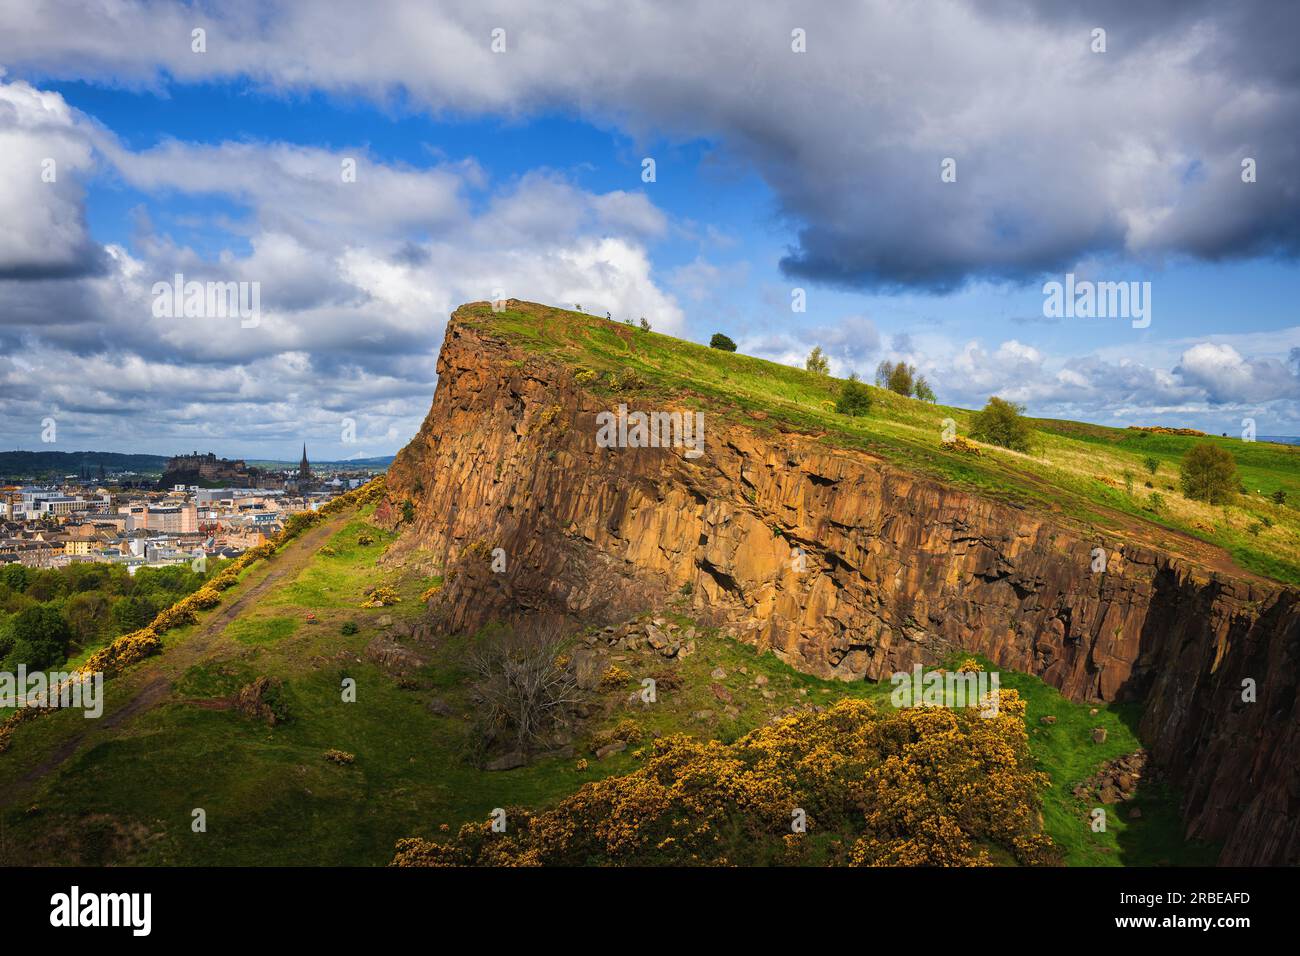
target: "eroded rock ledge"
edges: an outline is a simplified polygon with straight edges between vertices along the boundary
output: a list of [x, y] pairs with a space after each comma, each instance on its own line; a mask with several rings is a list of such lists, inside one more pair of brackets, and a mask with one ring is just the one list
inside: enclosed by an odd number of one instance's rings
[[[610, 404], [578, 387], [569, 370], [452, 320], [438, 364], [439, 384], [429, 416], [389, 471], [387, 519], [395, 524], [407, 499], [416, 507], [397, 554], [423, 552], [453, 572], [436, 601], [438, 624], [449, 630], [471, 629], [497, 618], [529, 627], [611, 624], [686, 592], [699, 618], [722, 625], [806, 672], [849, 680], [873, 678], [944, 659], [957, 649], [980, 652], [1004, 667], [1037, 674], [1073, 699], [1144, 700], [1141, 736], [1157, 764], [1185, 789], [1188, 837], [1223, 842], [1222, 864], [1300, 864], [1300, 726], [1296, 717], [1300, 668], [1300, 594], [1291, 589], [1202, 569], [1151, 547], [1091, 537], [1062, 523], [900, 471], [865, 454], [835, 450], [802, 435], [759, 432], [709, 417], [704, 457], [688, 461], [678, 449], [597, 448], [595, 415]], [[1106, 574], [1091, 573], [1090, 550], [1099, 545], [1112, 554]], [[1258, 685], [1257, 703], [1240, 700], [1245, 677]], [[491, 548], [504, 549], [506, 571], [491, 571]]]

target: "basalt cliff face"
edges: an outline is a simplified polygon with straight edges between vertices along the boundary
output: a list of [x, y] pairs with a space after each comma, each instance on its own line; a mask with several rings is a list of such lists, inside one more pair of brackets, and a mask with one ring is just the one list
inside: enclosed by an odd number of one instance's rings
[[[1036, 674], [1073, 699], [1144, 701], [1141, 735], [1158, 763], [1184, 788], [1187, 836], [1223, 843], [1223, 864], [1300, 863], [1300, 733], [1297, 678], [1300, 673], [1300, 594], [1238, 575], [1212, 574], [1150, 547], [1098, 539], [1058, 521], [914, 476], [862, 453], [836, 450], [807, 436], [706, 418], [705, 455], [692, 460], [679, 448], [600, 448], [596, 416], [612, 403], [583, 389], [565, 365], [526, 353], [452, 318], [439, 361], [437, 393], [421, 431], [393, 462], [380, 518], [396, 525], [411, 502], [396, 558], [449, 568], [446, 584], [430, 608], [441, 628], [460, 632], [500, 619], [528, 629], [612, 623], [674, 599], [690, 602], [693, 613], [813, 674], [850, 680], [887, 678], [892, 672], [944, 660], [957, 650], [979, 651], [1002, 667]], [[1106, 573], [1093, 573], [1091, 552], [1100, 545], [1108, 554]], [[1256, 703], [1241, 700], [1247, 678], [1258, 688]]]

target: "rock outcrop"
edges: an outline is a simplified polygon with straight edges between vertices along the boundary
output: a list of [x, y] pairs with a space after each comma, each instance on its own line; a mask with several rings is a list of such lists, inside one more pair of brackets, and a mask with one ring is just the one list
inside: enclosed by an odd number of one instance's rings
[[[529, 629], [615, 623], [678, 595], [693, 605], [693, 613], [813, 674], [847, 680], [877, 679], [966, 650], [982, 653], [1002, 667], [1036, 674], [1075, 700], [1144, 700], [1141, 735], [1154, 761], [1185, 789], [1188, 836], [1223, 843], [1222, 863], [1300, 863], [1300, 728], [1296, 711], [1300, 664], [1300, 593], [1224, 567], [1211, 570], [1140, 540], [1099, 537], [1059, 516], [1039, 514], [910, 474], [863, 453], [837, 450], [808, 436], [708, 416], [703, 457], [688, 459], [681, 448], [600, 448], [595, 416], [613, 403], [582, 388], [565, 365], [524, 351], [452, 318], [438, 363], [438, 391], [422, 429], [391, 466], [381, 518], [404, 527], [398, 553], [422, 555], [448, 570], [432, 609], [439, 627], [456, 632], [501, 619]], [[1105, 573], [1094, 573], [1091, 554], [1099, 546], [1108, 554]], [[632, 393], [621, 398], [633, 408], [664, 408]], [[1242, 700], [1246, 681], [1253, 681], [1257, 702]]]

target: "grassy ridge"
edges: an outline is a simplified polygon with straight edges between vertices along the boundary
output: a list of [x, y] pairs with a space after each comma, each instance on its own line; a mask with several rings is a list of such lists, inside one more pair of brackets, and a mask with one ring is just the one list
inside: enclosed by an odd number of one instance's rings
[[[701, 408], [761, 431], [791, 429], [817, 436], [830, 445], [870, 452], [899, 466], [992, 497], [1064, 516], [1100, 531], [1139, 536], [1154, 546], [1208, 560], [1193, 538], [1225, 550], [1241, 568], [1293, 585], [1300, 581], [1300, 447], [1225, 438], [1167, 435], [1064, 421], [1033, 419], [1038, 445], [1030, 456], [982, 445], [979, 457], [947, 448], [940, 439], [943, 420], [951, 417], [961, 435], [969, 435], [972, 410], [926, 403], [869, 386], [873, 405], [870, 415], [854, 419], [833, 411], [842, 381], [758, 358], [718, 350], [580, 313], [511, 301], [503, 313], [493, 313], [488, 303], [473, 303], [456, 311], [457, 321], [499, 336], [524, 349], [590, 372], [584, 386], [601, 395]], [[1183, 498], [1178, 487], [1178, 461], [1200, 440], [1225, 446], [1236, 458], [1246, 493], [1231, 508], [1212, 507]], [[1277, 489], [1286, 492], [1288, 504], [1279, 508], [1268, 499]], [[1142, 461], [1148, 456], [1158, 459], [1158, 473], [1149, 476]], [[1125, 471], [1133, 473], [1133, 491], [1127, 489]], [[1153, 492], [1164, 498], [1157, 513]]]

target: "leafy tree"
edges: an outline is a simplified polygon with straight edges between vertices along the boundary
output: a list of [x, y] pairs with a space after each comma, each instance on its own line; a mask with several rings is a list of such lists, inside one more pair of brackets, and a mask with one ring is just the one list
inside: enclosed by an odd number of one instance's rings
[[1032, 431], [1022, 417], [1024, 406], [992, 396], [982, 410], [975, 414], [971, 434], [976, 440], [1024, 452], [1029, 450], [1032, 435]]
[[92, 642], [102, 634], [110, 622], [110, 604], [105, 595], [97, 591], [86, 591], [75, 595], [67, 601], [63, 613], [74, 639], [82, 646]]
[[6, 660], [13, 647], [15, 639], [13, 633], [13, 616], [0, 611], [0, 662]]
[[888, 388], [890, 377], [894, 368], [894, 364], [887, 360], [883, 360], [877, 367], [875, 375], [875, 382], [876, 386], [883, 389]]
[[69, 593], [77, 593], [104, 589], [110, 579], [110, 565], [98, 562], [83, 562], [69, 565], [64, 572], [67, 577]]
[[14, 642], [10, 655], [15, 664], [22, 663], [32, 668], [44, 668], [65, 658], [71, 634], [67, 623], [55, 608], [45, 605], [40, 605], [25, 610], [15, 617], [12, 627]]
[[824, 375], [829, 375], [829, 360], [824, 354], [820, 346], [815, 346], [809, 354], [806, 360], [806, 370]]
[[1144, 458], [1144, 466], [1152, 476], [1157, 473], [1160, 464], [1158, 459], [1153, 456], [1148, 456]]
[[15, 562], [0, 566], [0, 582], [17, 592], [24, 592], [28, 583], [28, 569], [24, 566]]
[[30, 571], [24, 593], [35, 601], [43, 603], [62, 597], [67, 593], [67, 579], [61, 570], [49, 569]]
[[888, 388], [898, 394], [910, 398], [914, 390], [915, 368], [901, 361], [895, 364], [889, 376]]
[[1183, 458], [1180, 468], [1180, 477], [1183, 493], [1189, 498], [1217, 505], [1230, 503], [1235, 499], [1239, 484], [1235, 459], [1229, 451], [1209, 442], [1202, 442], [1192, 447]]
[[722, 332], [714, 333], [710, 341], [710, 347], [729, 352], [735, 352], [737, 347], [735, 342], [729, 337]]
[[1277, 489], [1271, 496], [1272, 501], [1277, 505], [1281, 506], [1285, 504], [1287, 497], [1286, 491], [1282, 489]]
[[157, 605], [146, 597], [136, 596], [129, 596], [120, 599], [114, 603], [110, 612], [110, 617], [114, 630], [119, 633], [127, 633], [145, 627], [156, 615], [159, 609]]
[[915, 398], [932, 403], [936, 402], [936, 396], [928, 382], [923, 376], [918, 376], [915, 382], [914, 388]]
[[646, 332], [651, 331], [651, 325], [647, 319], [643, 316], [641, 316], [639, 322], [641, 330]]
[[871, 406], [871, 400], [868, 387], [854, 379], [844, 382], [836, 402], [836, 412], [856, 417], [868, 414]]

